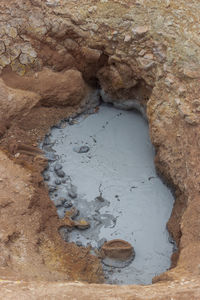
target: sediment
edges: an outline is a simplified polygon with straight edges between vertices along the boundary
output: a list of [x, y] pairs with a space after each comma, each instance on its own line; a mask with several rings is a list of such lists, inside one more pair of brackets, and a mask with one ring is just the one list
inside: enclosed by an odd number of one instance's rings
[[[78, 293], [90, 300], [96, 292], [97, 297], [127, 299], [169, 299], [198, 299], [199, 292], [199, 265], [200, 259], [199, 224], [199, 175], [199, 129], [200, 97], [199, 12], [200, 4], [196, 1], [156, 1], [142, 0], [135, 1], [103, 0], [99, 1], [31, 0], [13, 0], [9, 2], [2, 0], [0, 6], [0, 135], [0, 204], [1, 213], [0, 246], [1, 251], [0, 266], [1, 281], [0, 286], [1, 296], [7, 299], [13, 295], [18, 299], [32, 295], [36, 297], [46, 296], [60, 299], [61, 294], [76, 297]], [[142, 105], [148, 119], [151, 139], [156, 151], [155, 163], [158, 171], [167, 183], [174, 189], [176, 200], [168, 228], [180, 249], [172, 258], [173, 268], [154, 279], [154, 284], [148, 287], [134, 286], [124, 287], [67, 283], [67, 281], [77, 281], [98, 283], [103, 282], [103, 273], [98, 259], [90, 254], [88, 249], [65, 243], [60, 237], [57, 229], [60, 225], [55, 208], [49, 198], [48, 191], [41, 174], [47, 163], [37, 145], [51, 127], [62, 119], [82, 112], [87, 105], [89, 97], [97, 87], [102, 89], [101, 95], [104, 101], [109, 101], [119, 105], [125, 103], [129, 106]]]

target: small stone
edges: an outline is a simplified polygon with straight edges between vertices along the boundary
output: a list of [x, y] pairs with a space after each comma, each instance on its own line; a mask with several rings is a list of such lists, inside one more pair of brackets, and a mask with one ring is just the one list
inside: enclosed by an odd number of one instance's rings
[[80, 241], [78, 241], [77, 240], [76, 245], [80, 247], [83, 246], [82, 242]]
[[53, 153], [52, 152], [48, 152], [47, 154], [46, 152], [46, 156], [49, 162], [50, 160], [52, 162], [57, 160], [57, 156]]
[[170, 7], [170, 0], [166, 0], [166, 8]]
[[143, 48], [138, 54], [140, 56], [144, 56], [146, 52]]
[[49, 188], [49, 192], [51, 193], [55, 191], [56, 190], [56, 186], [52, 185], [50, 185]]
[[192, 103], [194, 107], [199, 107], [200, 105], [200, 100], [199, 99], [195, 99], [195, 101], [194, 99]]
[[104, 202], [106, 200], [101, 196], [103, 195], [100, 195], [96, 197], [95, 200], [97, 200], [101, 202]]
[[64, 206], [65, 208], [69, 208], [73, 206], [72, 202], [69, 200], [64, 199], [67, 201], [64, 202]]
[[55, 182], [56, 185], [60, 185], [61, 184], [61, 180], [60, 179], [56, 179]]
[[56, 172], [57, 176], [62, 178], [65, 177], [65, 172], [62, 170], [57, 170]]
[[97, 6], [92, 6], [88, 8], [88, 12], [91, 13], [97, 10]]
[[150, 29], [146, 26], [139, 26], [137, 27], [133, 29], [132, 28], [132, 32], [136, 35], [140, 37], [141, 36], [145, 35], [149, 30]]
[[51, 143], [51, 142], [50, 138], [46, 136], [44, 140], [43, 145], [50, 145]]
[[131, 40], [132, 39], [130, 35], [125, 35], [124, 42], [130, 42]]
[[56, 207], [63, 206], [64, 203], [66, 199], [64, 198], [59, 198], [55, 200], [54, 199], [54, 203]]
[[200, 68], [194, 67], [196, 66], [191, 65], [191, 66], [184, 67], [183, 70], [183, 74], [187, 77], [192, 79], [196, 79], [200, 78]]
[[73, 150], [78, 153], [86, 153], [91, 149], [87, 146], [81, 146], [79, 147], [78, 145], [76, 148], [75, 146]]
[[70, 125], [74, 125], [75, 123], [75, 121], [71, 118], [69, 118], [68, 123]]
[[65, 216], [70, 218], [73, 219], [79, 215], [79, 210], [75, 207], [71, 207], [71, 209], [65, 212]]
[[54, 171], [58, 171], [58, 170], [62, 169], [62, 165], [58, 163], [56, 163], [54, 167]]
[[51, 7], [55, 7], [59, 5], [59, 0], [47, 0], [46, 3], [47, 6]]
[[50, 180], [50, 176], [48, 174], [44, 174], [43, 176], [45, 181], [49, 181]]
[[60, 123], [53, 125], [52, 128], [61, 129], [61, 121]]
[[198, 124], [197, 119], [195, 116], [191, 115], [189, 116], [185, 116], [185, 119], [186, 123], [190, 124], [191, 125], [197, 125]]
[[84, 230], [89, 228], [90, 226], [89, 222], [85, 221], [87, 220], [82, 219], [79, 221], [75, 222], [75, 226], [79, 229]]
[[187, 90], [182, 84], [182, 86], [180, 85], [178, 89], [178, 95], [181, 96], [185, 96], [185, 94]]
[[68, 195], [73, 199], [77, 197], [77, 188], [73, 185], [71, 185], [69, 190], [68, 191]]
[[143, 57], [140, 57], [137, 59], [143, 69], [147, 70], [151, 68], [155, 65], [155, 62], [153, 60], [147, 59]]
[[180, 98], [175, 98], [174, 101], [177, 106], [178, 106], [182, 103], [181, 102]]

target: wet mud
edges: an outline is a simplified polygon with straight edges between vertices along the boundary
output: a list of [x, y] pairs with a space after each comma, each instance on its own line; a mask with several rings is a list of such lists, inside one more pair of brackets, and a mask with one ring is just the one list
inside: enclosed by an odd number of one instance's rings
[[105, 276], [108, 283], [125, 284], [150, 284], [153, 277], [165, 271], [170, 267], [170, 259], [172, 252], [177, 249], [166, 228], [166, 223], [170, 217], [174, 201], [172, 193], [163, 183], [156, 173], [154, 162], [154, 149], [150, 141], [147, 121], [136, 111], [126, 111], [115, 108], [109, 105], [103, 104], [98, 111], [83, 114], [75, 118], [70, 118], [63, 121], [57, 126], [53, 127], [40, 146], [44, 150], [49, 162], [48, 168], [43, 173], [44, 179], [48, 184], [50, 197], [56, 206], [59, 217], [64, 218], [66, 214], [73, 220], [78, 221], [80, 225], [73, 229], [65, 227], [60, 229], [60, 233], [65, 241], [75, 243], [79, 246], [91, 246], [91, 253], [98, 256], [102, 245], [107, 241], [115, 239], [122, 239], [128, 242], [134, 247], [135, 257], [126, 262], [116, 262], [109, 260], [102, 260]]

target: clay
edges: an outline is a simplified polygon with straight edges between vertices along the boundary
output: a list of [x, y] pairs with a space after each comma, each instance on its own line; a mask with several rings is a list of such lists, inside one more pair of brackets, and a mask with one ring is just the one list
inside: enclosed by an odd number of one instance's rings
[[[115, 270], [112, 275], [106, 270], [106, 281], [110, 283], [125, 284], [137, 283], [150, 284], [154, 276], [170, 267], [170, 257], [173, 251], [173, 245], [168, 241], [169, 237], [166, 227], [173, 205], [173, 196], [156, 174], [154, 166], [154, 150], [148, 137], [148, 124], [137, 111], [125, 111], [116, 109], [110, 105], [102, 104], [99, 108], [97, 113], [89, 115], [83, 114], [73, 119], [77, 122], [72, 126], [67, 126], [62, 129], [52, 128], [51, 135], [53, 143], [52, 150], [58, 155], [58, 162], [50, 164], [49, 170], [54, 169], [54, 165], [59, 162], [63, 169], [69, 176], [69, 181], [62, 185], [56, 190], [56, 194], [50, 195], [52, 200], [56, 202], [56, 198], [66, 194], [66, 190], [71, 191], [72, 184], [76, 191], [76, 196], [73, 200], [73, 205], [80, 211], [80, 217], [90, 222], [90, 229], [82, 231], [74, 230], [70, 233], [68, 241], [78, 243], [80, 240], [85, 247], [89, 242], [93, 248], [98, 247], [99, 240], [103, 238], [110, 239], [124, 239], [134, 245], [135, 250], [138, 254], [131, 264], [132, 259], [124, 263], [113, 261], [107, 258], [103, 260], [104, 265], [124, 267], [120, 274]], [[74, 152], [75, 145], [87, 145], [90, 150], [85, 153]], [[60, 218], [64, 217], [64, 209], [59, 208], [58, 213]], [[53, 183], [54, 178], [50, 178]]]
[[[0, 35], [0, 69], [1, 75], [0, 120], [11, 122], [9, 130], [4, 129], [0, 140], [1, 146], [1, 179], [6, 178], [6, 184], [0, 182], [0, 190], [3, 213], [1, 215], [1, 297], [5, 299], [13, 298], [52, 297], [60, 299], [60, 295], [72, 298], [77, 296], [88, 299], [93, 299], [94, 295], [102, 299], [130, 298], [147, 299], [199, 299], [199, 263], [200, 259], [199, 230], [199, 108], [193, 106], [193, 101], [199, 99], [200, 90], [199, 34], [198, 29], [199, 5], [198, 1], [147, 1], [112, 0], [106, 1], [79, 1], [78, 5], [74, 5], [74, 1], [65, 1], [15, 0], [9, 1], [1, 0], [0, 7], [2, 17]], [[53, 124], [82, 110], [86, 100], [82, 103], [75, 100], [73, 106], [60, 108], [50, 100], [45, 99], [50, 107], [41, 107], [41, 96], [36, 92], [31, 91], [33, 78], [46, 67], [53, 72], [65, 72], [69, 67], [81, 72], [84, 80], [96, 86], [101, 85], [105, 90], [109, 89], [109, 97], [114, 103], [134, 98], [146, 107], [152, 142], [156, 148], [156, 166], [158, 171], [168, 184], [174, 187], [176, 200], [168, 227], [180, 250], [172, 257], [174, 268], [155, 278], [153, 286], [131, 286], [127, 287], [92, 285], [76, 283], [55, 282], [55, 280], [77, 280], [98, 281], [101, 273], [97, 261], [82, 248], [64, 244], [58, 237], [57, 227], [58, 221], [55, 209], [51, 203], [45, 186], [28, 180], [26, 175], [33, 172], [36, 180], [45, 167], [31, 155], [24, 153], [15, 158], [7, 149], [13, 139], [29, 145], [38, 143]], [[117, 86], [106, 80], [105, 66], [108, 70]], [[71, 105], [69, 98], [61, 97], [60, 102], [65, 102]], [[30, 76], [28, 88], [23, 76]], [[16, 180], [17, 175], [20, 179], [20, 184]], [[17, 79], [13, 74], [20, 75]], [[27, 283], [27, 279], [33, 280]]]

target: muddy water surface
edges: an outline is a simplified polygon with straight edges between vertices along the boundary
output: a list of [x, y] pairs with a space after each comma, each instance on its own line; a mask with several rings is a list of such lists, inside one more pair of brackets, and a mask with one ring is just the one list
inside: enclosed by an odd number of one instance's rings
[[[115, 268], [103, 265], [108, 283], [127, 284], [150, 284], [153, 277], [163, 272], [170, 267], [170, 259], [174, 246], [166, 229], [166, 224], [170, 216], [174, 200], [172, 194], [157, 175], [154, 166], [154, 150], [150, 141], [147, 123], [138, 112], [122, 111], [107, 105], [102, 105], [97, 113], [88, 115], [83, 115], [70, 122], [64, 122], [62, 128], [53, 128], [51, 134], [46, 140], [44, 147], [49, 157], [57, 156], [57, 160], [50, 162], [49, 170], [44, 175], [49, 182], [50, 190], [50, 196], [57, 206], [59, 215], [61, 219], [72, 204], [79, 210], [79, 215], [75, 219], [86, 219], [90, 224], [90, 228], [85, 230], [74, 229], [70, 232], [62, 229], [62, 236], [67, 240], [85, 246], [92, 245], [93, 249], [100, 247], [105, 240], [122, 239], [132, 244], [135, 250], [135, 259], [127, 266], [123, 268]], [[55, 170], [56, 166], [63, 172], [56, 174]], [[60, 198], [64, 199], [62, 204], [58, 202]], [[54, 152], [49, 152], [52, 148]]]

